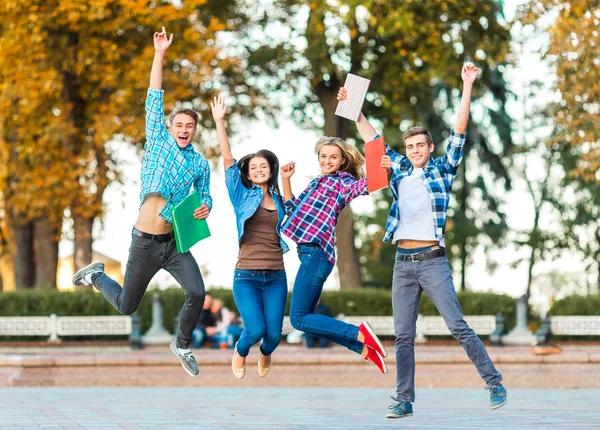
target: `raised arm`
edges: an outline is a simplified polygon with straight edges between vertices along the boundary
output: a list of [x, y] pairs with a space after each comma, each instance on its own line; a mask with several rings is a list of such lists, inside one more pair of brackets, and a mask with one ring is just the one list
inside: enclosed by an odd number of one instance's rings
[[220, 93], [210, 104], [214, 121], [216, 125], [219, 144], [223, 158], [225, 171], [234, 163], [234, 159], [231, 150], [225, 126], [225, 117], [228, 107], [224, 102], [224, 96]]
[[472, 89], [475, 79], [477, 78], [478, 72], [477, 68], [471, 64], [463, 65], [461, 75], [463, 82], [463, 91], [460, 105], [457, 119], [454, 127], [454, 131], [459, 134], [466, 133], [470, 112], [470, 106], [472, 93]]
[[[362, 112], [361, 112], [358, 119], [356, 123], [357, 128], [361, 137], [365, 143], [374, 140], [377, 135], [378, 134], [373, 126], [369, 122]], [[346, 88], [342, 87], [338, 92], [338, 96], [337, 97], [338, 101], [342, 101], [346, 100], [347, 96], [347, 92]]]
[[153, 37], [154, 41], [155, 53], [151, 71], [150, 82], [150, 88], [156, 90], [162, 90], [162, 65], [165, 53], [173, 41], [173, 34], [171, 34], [170, 38], [167, 38], [167, 33], [164, 25], [161, 32], [155, 32]]

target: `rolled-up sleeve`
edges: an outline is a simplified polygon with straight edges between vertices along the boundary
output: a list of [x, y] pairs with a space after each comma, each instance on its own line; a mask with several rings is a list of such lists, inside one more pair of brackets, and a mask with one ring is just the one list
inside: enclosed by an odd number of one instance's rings
[[450, 172], [455, 175], [462, 160], [464, 155], [464, 149], [466, 140], [467, 132], [461, 134], [456, 132], [452, 130], [447, 144], [445, 162], [445, 168]]
[[212, 198], [210, 194], [210, 167], [208, 162], [206, 159], [202, 159], [201, 164], [201, 169], [202, 171], [200, 175], [196, 180], [194, 184], [195, 189], [198, 194], [200, 205], [207, 204], [210, 209], [212, 209], [213, 203]]
[[367, 178], [366, 177], [359, 180], [351, 179], [347, 179], [343, 181], [342, 186], [342, 193], [345, 204], [348, 204], [357, 197], [361, 195], [369, 195]]
[[237, 161], [235, 159], [234, 162], [225, 172], [226, 185], [230, 199], [235, 208], [237, 206], [242, 198], [243, 199], [245, 187], [241, 180], [240, 171], [237, 165]]
[[292, 197], [288, 200], [284, 202], [284, 207], [286, 211], [287, 216], [291, 216], [294, 210], [298, 205], [299, 201], [293, 194]]

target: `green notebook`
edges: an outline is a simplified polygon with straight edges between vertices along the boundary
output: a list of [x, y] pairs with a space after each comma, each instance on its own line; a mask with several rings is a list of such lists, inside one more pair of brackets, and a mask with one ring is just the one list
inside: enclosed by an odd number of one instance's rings
[[177, 249], [178, 253], [185, 253], [195, 244], [204, 239], [211, 236], [206, 219], [199, 220], [194, 218], [193, 213], [200, 205], [199, 199], [197, 193], [193, 192], [186, 197], [183, 201], [176, 205], [172, 212], [173, 225]]

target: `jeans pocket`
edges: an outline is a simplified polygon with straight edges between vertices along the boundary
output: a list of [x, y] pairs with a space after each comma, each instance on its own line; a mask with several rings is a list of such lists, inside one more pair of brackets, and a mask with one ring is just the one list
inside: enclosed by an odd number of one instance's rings
[[143, 249], [149, 249], [152, 242], [152, 240], [147, 238], [145, 238], [135, 235], [133, 235], [132, 244], [133, 247]]
[[318, 266], [317, 275], [320, 278], [324, 281], [326, 280], [331, 273], [333, 269], [333, 264], [326, 258], [320, 258]]

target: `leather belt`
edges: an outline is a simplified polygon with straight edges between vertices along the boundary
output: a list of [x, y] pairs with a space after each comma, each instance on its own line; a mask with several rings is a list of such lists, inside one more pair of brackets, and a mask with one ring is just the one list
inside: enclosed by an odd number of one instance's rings
[[166, 242], [174, 238], [174, 233], [173, 231], [169, 233], [157, 235], [143, 232], [134, 227], [132, 231], [133, 234], [140, 237], [154, 241], [159, 242]]
[[437, 249], [430, 250], [421, 253], [411, 254], [396, 254], [396, 260], [404, 262], [417, 262], [429, 259], [445, 256], [446, 254], [446, 249], [441, 247]]

